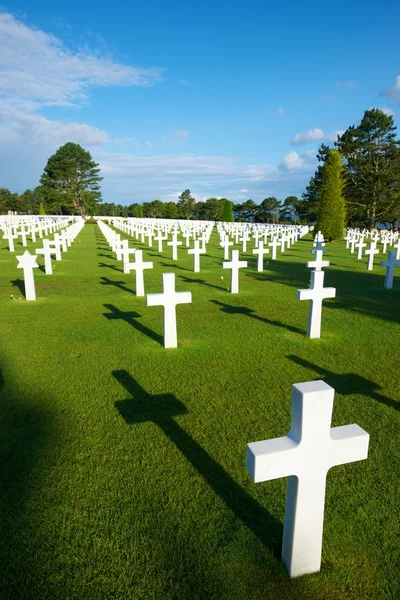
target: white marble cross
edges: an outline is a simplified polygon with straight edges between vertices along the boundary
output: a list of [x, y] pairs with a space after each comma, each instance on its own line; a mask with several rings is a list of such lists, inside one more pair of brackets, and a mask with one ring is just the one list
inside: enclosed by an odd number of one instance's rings
[[276, 259], [277, 251], [276, 253], [277, 247], [281, 246], [279, 241], [278, 238], [274, 237], [273, 236], [270, 243], [268, 243], [269, 248], [270, 247], [272, 247], [272, 253], [271, 258], [272, 260], [276, 260]]
[[129, 246], [129, 241], [127, 240], [123, 240], [122, 244], [122, 248], [120, 250], [120, 254], [121, 258], [123, 261], [123, 269], [124, 273], [129, 273], [129, 266], [128, 268], [130, 255], [135, 254], [136, 250], [137, 249], [131, 248]]
[[167, 241], [167, 245], [172, 246], [173, 250], [172, 256], [172, 260], [176, 260], [178, 259], [177, 248], [180, 245], [182, 245], [182, 242], [177, 240], [177, 235], [175, 234], [174, 233], [172, 241], [168, 242]]
[[372, 241], [369, 245], [369, 249], [365, 251], [365, 254], [368, 255], [367, 270], [373, 270], [373, 266], [374, 256], [375, 254], [379, 254], [379, 249], [376, 248], [376, 243]]
[[232, 240], [231, 242], [228, 236], [225, 236], [222, 241], [221, 240], [220, 246], [224, 248], [224, 260], [228, 260], [229, 258], [229, 247], [233, 245], [233, 244]]
[[357, 260], [358, 259], [359, 261], [362, 257], [363, 252], [363, 248], [367, 246], [367, 245], [364, 241], [364, 240], [363, 236], [361, 236], [357, 243], [356, 242], [355, 246], [358, 250]]
[[311, 283], [309, 289], [299, 290], [296, 292], [297, 299], [304, 300], [311, 300], [308, 317], [307, 335], [311, 338], [320, 338], [321, 332], [322, 303], [323, 299], [334, 298], [336, 294], [336, 288], [324, 288], [323, 286], [325, 273], [322, 271], [311, 271]]
[[134, 269], [136, 273], [136, 296], [142, 297], [145, 296], [144, 285], [144, 269], [153, 269], [153, 262], [144, 262], [142, 255], [142, 250], [135, 250], [135, 262], [128, 262], [126, 265], [127, 272], [129, 272]]
[[268, 248], [264, 248], [264, 243], [260, 241], [258, 247], [252, 250], [252, 253], [258, 255], [257, 266], [257, 271], [262, 273], [263, 269], [263, 264], [264, 254], [268, 254], [269, 253], [269, 249]]
[[391, 250], [393, 251], [389, 251], [387, 260], [381, 262], [380, 265], [386, 267], [386, 272], [384, 284], [384, 288], [388, 289], [392, 289], [393, 285], [394, 268], [400, 266], [400, 260], [396, 260], [396, 250]]
[[323, 267], [328, 267], [330, 263], [327, 261], [322, 260], [324, 251], [326, 250], [320, 249], [316, 250], [311, 250], [311, 253], [315, 254], [315, 259], [316, 260], [307, 262], [307, 267], [310, 268], [314, 268], [316, 272], [317, 271], [321, 271]]
[[24, 273], [25, 297], [27, 301], [35, 301], [36, 299], [35, 285], [34, 280], [33, 269], [38, 267], [37, 260], [36, 256], [31, 254], [27, 249], [24, 254], [16, 257], [18, 260], [18, 264], [17, 268], [22, 268]]
[[397, 239], [397, 244], [394, 245], [394, 247], [396, 250], [396, 260], [399, 260], [400, 258], [400, 236], [398, 240]]
[[287, 493], [283, 537], [282, 558], [291, 578], [319, 571], [321, 566], [325, 493], [327, 471], [335, 466], [366, 459], [368, 455], [369, 434], [356, 424], [342, 426], [331, 428], [331, 424], [334, 396], [334, 389], [323, 381], [319, 380], [305, 383], [293, 384], [292, 389], [292, 407], [291, 428], [287, 436], [248, 444], [247, 451], [247, 470], [256, 483], [289, 476]]
[[147, 295], [147, 306], [158, 306], [160, 305], [164, 307], [164, 348], [177, 348], [177, 343], [176, 307], [178, 304], [191, 303], [192, 301], [192, 297], [191, 292], [175, 292], [175, 273], [163, 273], [163, 292], [160, 294], [153, 294]]
[[163, 235], [161, 230], [158, 230], [157, 234], [154, 238], [154, 240], [158, 242], [158, 252], [161, 253], [163, 252], [163, 240], [165, 240], [165, 238]]
[[53, 273], [52, 268], [52, 264], [51, 255], [56, 253], [56, 250], [50, 246], [50, 241], [47, 239], [43, 239], [43, 248], [39, 248], [35, 250], [36, 254], [45, 256], [44, 257], [45, 267], [45, 273], [47, 274], [51, 274]]
[[239, 268], [247, 268], [247, 261], [239, 261], [239, 250], [232, 250], [232, 258], [231, 262], [223, 262], [222, 265], [224, 269], [231, 269], [231, 293], [239, 293]]
[[15, 250], [14, 243], [14, 239], [18, 239], [18, 235], [14, 234], [11, 229], [9, 229], [3, 234], [3, 238], [8, 240], [9, 251], [12, 252], [16, 251]]
[[61, 251], [62, 242], [61, 242], [59, 234], [54, 234], [54, 240], [50, 242], [50, 244], [55, 250], [56, 260], [58, 261], [62, 260]]
[[203, 249], [201, 248], [200, 247], [200, 243], [197, 239], [194, 243], [194, 248], [188, 250], [188, 254], [192, 254], [194, 257], [194, 272], [196, 273], [200, 272], [200, 255], [205, 253]]

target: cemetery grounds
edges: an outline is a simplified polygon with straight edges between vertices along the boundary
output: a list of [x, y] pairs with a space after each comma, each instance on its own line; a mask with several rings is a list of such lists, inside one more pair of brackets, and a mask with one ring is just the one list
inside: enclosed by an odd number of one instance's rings
[[[145, 271], [145, 293], [161, 292], [162, 272], [175, 272], [177, 291], [192, 291], [193, 303], [177, 307], [178, 349], [163, 349], [162, 307], [147, 308], [145, 299], [134, 296], [134, 274], [124, 274], [96, 224], [87, 224], [59, 263], [53, 260], [53, 276], [35, 269], [37, 302], [25, 302], [15, 255], [24, 252], [19, 242], [13, 255], [3, 241], [0, 251], [1, 274], [0, 481], [1, 496], [0, 597], [6, 599], [157, 599], [292, 600], [395, 599], [400, 598], [399, 569], [399, 335], [400, 282], [396, 274], [392, 291], [383, 289], [384, 268], [376, 265], [386, 257], [378, 255], [372, 272], [340, 243], [327, 244], [325, 286], [337, 288], [336, 298], [324, 301], [321, 339], [306, 338], [308, 303], [296, 300], [296, 290], [309, 287], [310, 234], [272, 261], [266, 256], [264, 272], [258, 274], [251, 244], [241, 258], [248, 261], [248, 268], [240, 270], [240, 294], [229, 294], [229, 273], [221, 268], [223, 257], [215, 229], [201, 262], [201, 273], [195, 273], [183, 239], [175, 264], [165, 243], [163, 255], [130, 237], [130, 245], [143, 250], [143, 258], [154, 262], [154, 269]], [[287, 478], [255, 485], [246, 471], [246, 443], [286, 435], [291, 421], [291, 384], [322, 378], [336, 390], [332, 426], [356, 423], [371, 434], [368, 460], [337, 466], [328, 473], [321, 573], [290, 580], [280, 559]], [[27, 244], [31, 251], [42, 244]]]

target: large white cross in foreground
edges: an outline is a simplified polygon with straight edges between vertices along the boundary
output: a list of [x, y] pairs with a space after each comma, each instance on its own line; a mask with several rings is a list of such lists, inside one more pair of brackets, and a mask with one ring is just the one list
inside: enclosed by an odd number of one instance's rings
[[307, 335], [311, 338], [320, 338], [321, 330], [322, 304], [323, 299], [328, 298], [334, 298], [336, 294], [336, 288], [324, 288], [323, 286], [325, 273], [321, 270], [311, 272], [311, 283], [309, 289], [297, 290], [297, 299], [304, 300], [311, 300], [309, 311], [308, 320]]
[[147, 306], [158, 306], [160, 305], [164, 307], [164, 348], [177, 348], [176, 304], [191, 303], [192, 301], [192, 297], [191, 292], [175, 292], [175, 273], [163, 273], [163, 293], [159, 294], [153, 294], [147, 295]]
[[36, 256], [31, 254], [27, 249], [24, 254], [16, 257], [18, 260], [18, 264], [17, 268], [22, 268], [24, 273], [25, 297], [27, 301], [35, 301], [36, 299], [35, 285], [34, 280], [33, 269], [38, 267], [37, 260]]
[[321, 563], [326, 476], [329, 469], [334, 466], [366, 459], [368, 454], [369, 434], [356, 424], [331, 428], [331, 421], [334, 397], [334, 389], [321, 380], [306, 383], [294, 384], [292, 388], [292, 409], [291, 428], [287, 436], [248, 444], [247, 451], [247, 470], [256, 483], [289, 476], [284, 525], [282, 557], [290, 576], [294, 577], [319, 571]]
[[247, 261], [239, 261], [239, 250], [232, 250], [232, 258], [231, 262], [223, 262], [222, 265], [224, 269], [228, 268], [232, 270], [231, 273], [231, 293], [239, 293], [239, 268], [247, 268]]

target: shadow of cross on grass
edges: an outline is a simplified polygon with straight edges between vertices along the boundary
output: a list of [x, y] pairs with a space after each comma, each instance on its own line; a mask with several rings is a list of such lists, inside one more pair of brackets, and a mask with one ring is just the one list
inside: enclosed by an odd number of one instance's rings
[[387, 398], [378, 392], [382, 389], [378, 384], [359, 375], [351, 373], [344, 374], [334, 373], [326, 369], [299, 357], [294, 355], [288, 355], [287, 358], [300, 365], [308, 369], [313, 370], [325, 379], [328, 384], [335, 389], [335, 391], [342, 395], [357, 394], [363, 395], [382, 403], [397, 410], [400, 410], [400, 403], [394, 400]]
[[124, 291], [128, 292], [132, 294], [135, 294], [134, 290], [127, 287], [126, 286], [124, 281], [118, 281], [110, 280], [109, 278], [102, 276], [100, 281], [101, 285], [112, 285]]
[[213, 303], [221, 307], [222, 311], [228, 314], [239, 314], [250, 317], [257, 320], [273, 326], [281, 327], [298, 334], [304, 335], [305, 331], [290, 325], [283, 323], [279, 321], [272, 320], [265, 317], [261, 317], [255, 313], [254, 309], [248, 307], [236, 306], [229, 305], [225, 303], [221, 302], [217, 300], [209, 300]]
[[163, 337], [147, 327], [138, 321], [136, 320], [142, 316], [134, 311], [128, 311], [124, 312], [119, 309], [111, 304], [104, 304], [103, 306], [112, 312], [108, 313], [104, 313], [103, 316], [110, 320], [119, 319], [123, 320], [143, 334], [163, 345], [164, 341]]
[[[187, 414], [187, 408], [172, 394], [151, 395], [147, 393], [127, 371], [119, 370], [112, 373], [117, 380], [126, 390], [130, 396], [128, 399], [115, 402], [115, 406], [127, 424], [136, 424], [150, 421], [157, 425], [203, 478], [215, 493], [219, 496], [238, 519], [256, 535], [263, 545], [270, 549], [276, 559], [280, 559], [283, 525], [245, 491], [224, 469], [221, 465], [217, 462], [173, 419], [177, 416]], [[243, 456], [243, 470], [245, 461]]]

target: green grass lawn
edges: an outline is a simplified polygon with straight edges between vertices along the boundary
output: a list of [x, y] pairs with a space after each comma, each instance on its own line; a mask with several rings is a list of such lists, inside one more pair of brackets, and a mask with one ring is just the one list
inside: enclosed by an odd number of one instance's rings
[[[3, 241], [0, 251], [1, 378], [0, 383], [0, 597], [6, 599], [114, 599], [323, 600], [399, 598], [399, 414], [398, 410], [400, 278], [395, 279], [394, 290], [383, 289], [384, 269], [376, 266], [372, 273], [340, 244], [328, 245], [325, 285], [337, 287], [337, 297], [324, 303], [321, 340], [306, 338], [308, 303], [296, 300], [296, 289], [308, 287], [311, 238], [301, 240], [258, 274], [255, 257], [248, 253], [249, 268], [240, 274], [240, 294], [227, 293], [230, 272], [221, 269], [222, 255], [214, 232], [199, 274], [192, 273], [193, 258], [180, 248], [178, 262], [174, 264], [168, 247], [162, 255], [144, 245], [144, 260], [154, 260], [154, 270], [144, 272], [147, 293], [161, 292], [162, 272], [176, 272], [177, 291], [192, 291], [193, 303], [177, 307], [179, 349], [165, 350], [162, 345], [162, 307], [147, 308], [145, 299], [134, 296], [134, 274], [124, 275], [97, 226], [87, 224], [61, 262], [53, 262], [54, 276], [35, 269], [37, 302], [26, 302], [19, 290], [22, 273]], [[333, 468], [328, 474], [322, 564], [319, 574], [290, 580], [280, 560], [286, 488], [285, 479], [255, 485], [245, 470], [246, 443], [286, 435], [290, 426], [292, 384], [321, 378], [336, 389], [333, 426], [357, 423], [371, 434], [368, 460]]]

